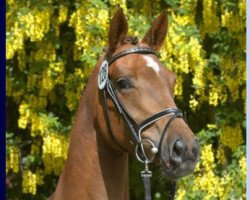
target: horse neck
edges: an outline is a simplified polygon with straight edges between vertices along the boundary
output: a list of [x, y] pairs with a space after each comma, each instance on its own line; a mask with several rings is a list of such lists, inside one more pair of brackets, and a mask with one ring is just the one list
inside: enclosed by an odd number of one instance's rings
[[[59, 181], [55, 195], [60, 199], [107, 199], [111, 200], [120, 199], [128, 199], [128, 157], [127, 153], [119, 153], [110, 148], [103, 138], [103, 135], [108, 134], [101, 131], [107, 132], [107, 129], [100, 128], [104, 125], [98, 124], [99, 121], [106, 122], [102, 120], [97, 120], [100, 110], [97, 113], [97, 108], [102, 109], [98, 99], [98, 93], [96, 83], [97, 70], [94, 70], [92, 77], [89, 81], [83, 96], [81, 98], [74, 125], [71, 134], [68, 157]], [[67, 191], [63, 192], [63, 188], [67, 188]]]

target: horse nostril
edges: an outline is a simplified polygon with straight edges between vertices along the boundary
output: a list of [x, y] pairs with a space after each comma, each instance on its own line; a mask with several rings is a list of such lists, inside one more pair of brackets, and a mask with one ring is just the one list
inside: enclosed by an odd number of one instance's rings
[[196, 162], [199, 160], [199, 148], [198, 141], [195, 139], [193, 144], [190, 144], [190, 148], [189, 150], [188, 145], [185, 140], [179, 139], [177, 140], [176, 140], [172, 143], [173, 145], [171, 149], [171, 153], [170, 155], [172, 163], [176, 166], [180, 166], [183, 162], [187, 161]]
[[172, 150], [172, 154], [171, 159], [174, 164], [178, 166], [182, 163], [185, 158], [184, 158], [186, 154], [187, 147], [185, 143], [183, 142], [185, 141], [180, 140], [176, 140], [174, 143]]
[[183, 141], [179, 140], [177, 140], [174, 145], [173, 150], [173, 152], [177, 155], [175, 156], [181, 157], [186, 151], [186, 146]]

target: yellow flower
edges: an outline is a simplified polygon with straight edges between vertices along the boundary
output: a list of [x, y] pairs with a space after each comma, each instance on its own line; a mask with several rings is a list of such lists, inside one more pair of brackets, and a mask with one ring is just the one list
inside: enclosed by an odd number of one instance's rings
[[20, 116], [18, 120], [18, 124], [19, 128], [25, 129], [30, 120], [30, 112], [31, 114], [29, 107], [29, 105], [28, 104], [23, 102], [23, 103], [20, 104], [19, 108], [19, 112]]
[[239, 164], [240, 168], [243, 174], [243, 176], [247, 177], [246, 176], [247, 170], [247, 166], [246, 157], [244, 156], [240, 159]]
[[33, 195], [35, 195], [37, 191], [37, 177], [35, 173], [33, 173], [28, 169], [24, 169], [22, 177], [23, 178], [22, 183], [22, 192], [25, 193], [29, 193]]
[[20, 156], [20, 151], [18, 147], [14, 146], [9, 146], [8, 148], [9, 152], [9, 156], [7, 160], [8, 160], [8, 170], [11, 169], [16, 173], [19, 172]]
[[15, 22], [13, 27], [11, 27], [11, 29], [6, 32], [6, 59], [12, 59], [15, 54], [16, 51], [18, 50], [22, 50], [24, 45], [24, 31], [21, 29], [19, 24], [17, 23], [19, 22]]
[[25, 27], [25, 32], [26, 36], [30, 38], [31, 41], [41, 41], [46, 33], [49, 31], [50, 23], [50, 18], [51, 14], [49, 9], [47, 9], [43, 11], [33, 10], [24, 15], [20, 15], [19, 22], [20, 20], [20, 25]]
[[44, 183], [43, 178], [44, 180], [44, 177], [43, 170], [39, 169], [37, 169], [35, 173], [36, 175], [36, 181], [37, 185], [43, 185]]
[[214, 124], [207, 124], [207, 128], [211, 130], [216, 128], [218, 127]]
[[50, 62], [55, 61], [56, 59], [56, 50], [54, 46], [51, 42], [44, 41], [42, 42], [38, 42], [39, 48], [37, 51], [33, 52], [31, 52], [31, 57], [36, 61], [42, 61], [46, 60]]
[[246, 76], [246, 66], [245, 68], [246, 63], [245, 60], [239, 59], [241, 58], [235, 59], [234, 59], [228, 56], [221, 58], [221, 64], [223, 67], [221, 68], [222, 74], [223, 79], [231, 94], [233, 101], [236, 101], [239, 97], [240, 86], [244, 85], [245, 84]]
[[203, 0], [203, 9], [202, 13], [203, 17], [203, 26], [201, 29], [201, 33], [204, 37], [206, 33], [218, 33], [220, 29], [220, 23], [219, 19], [217, 15], [218, 3], [217, 1], [209, 0]]
[[239, 5], [238, 3], [239, 11], [239, 16], [243, 18], [244, 19], [246, 19], [246, 0], [239, 0]]
[[9, 0], [5, 2], [9, 5], [13, 5], [15, 2], [15, 0]]
[[189, 66], [188, 55], [186, 54], [184, 54], [180, 56], [178, 60], [179, 60], [179, 64], [180, 66], [179, 67], [182, 72], [187, 73], [189, 72]]
[[244, 21], [242, 19], [239, 15], [231, 11], [225, 10], [221, 17], [222, 19], [222, 26], [227, 27], [230, 32], [243, 32], [245, 27]]
[[45, 167], [45, 173], [48, 174], [52, 173], [52, 172], [57, 175], [59, 175], [62, 169], [64, 163], [67, 157], [68, 143], [68, 142], [67, 138], [58, 134], [54, 133], [49, 133], [48, 135], [43, 138], [43, 152], [42, 157]]
[[240, 124], [236, 124], [236, 125], [232, 127], [233, 126], [226, 126], [224, 125], [221, 130], [221, 133], [220, 140], [223, 145], [227, 146], [234, 151], [235, 150], [240, 146], [243, 142], [242, 132]]
[[176, 83], [174, 90], [174, 94], [178, 97], [176, 98], [182, 98], [183, 90], [182, 83], [183, 85], [183, 79], [179, 78], [177, 78]]
[[195, 111], [199, 103], [191, 94], [191, 98], [189, 102], [189, 105], [192, 111]]
[[176, 200], [182, 200], [186, 193], [186, 191], [182, 189], [179, 189], [177, 195]]
[[61, 5], [59, 9], [59, 15], [58, 19], [59, 23], [63, 23], [67, 20], [68, 8], [65, 6]]
[[221, 164], [225, 164], [226, 160], [225, 152], [223, 148], [221, 147], [220, 146], [217, 150], [216, 158], [218, 159], [218, 163]]
[[215, 88], [211, 88], [209, 92], [209, 104], [215, 106], [219, 105], [218, 104], [219, 95], [216, 89]]
[[199, 174], [195, 177], [194, 187], [193, 185], [193, 190], [196, 190], [203, 191], [205, 195], [204, 199], [210, 200], [212, 198], [221, 197], [224, 193], [224, 188], [222, 183], [220, 177], [216, 175], [213, 171], [215, 167], [214, 159], [214, 155], [212, 149], [212, 144], [207, 144], [209, 145], [205, 145], [201, 151], [201, 159], [195, 171]]
[[214, 155], [212, 151], [212, 145], [210, 144], [205, 146], [204, 147], [201, 152], [201, 158], [203, 167], [204, 166], [206, 170], [209, 170], [213, 168], [214, 164]]

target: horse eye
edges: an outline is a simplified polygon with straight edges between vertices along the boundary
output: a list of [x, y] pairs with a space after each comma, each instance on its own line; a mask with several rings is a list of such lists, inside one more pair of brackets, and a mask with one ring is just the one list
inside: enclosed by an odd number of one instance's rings
[[120, 89], [127, 89], [131, 87], [132, 86], [131, 83], [128, 78], [121, 78], [117, 80], [117, 83]]

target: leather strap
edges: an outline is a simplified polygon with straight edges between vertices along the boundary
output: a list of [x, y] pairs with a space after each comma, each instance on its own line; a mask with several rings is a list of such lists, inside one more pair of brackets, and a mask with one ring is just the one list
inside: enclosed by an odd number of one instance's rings
[[121, 148], [124, 152], [125, 151], [127, 150], [122, 146], [121, 145], [117, 140], [116, 137], [115, 137], [111, 127], [110, 118], [108, 110], [108, 106], [107, 101], [106, 91], [104, 89], [103, 91], [102, 95], [103, 94], [104, 103], [104, 107], [105, 111], [104, 109], [105, 118], [108, 130], [109, 134], [110, 132], [111, 137], [113, 140], [116, 145], [117, 143], [117, 147], [118, 145], [120, 149]]
[[178, 109], [174, 108], [169, 108], [167, 109], [166, 109], [149, 117], [143, 121], [143, 122], [138, 125], [138, 128], [139, 130], [144, 128], [145, 127], [158, 120], [166, 116], [175, 113], [173, 114], [177, 113], [181, 113], [182, 112]]
[[144, 194], [144, 200], [151, 200], [151, 192], [150, 177], [149, 176], [145, 176], [141, 178], [143, 179], [144, 190], [145, 191]]
[[[163, 142], [166, 134], [167, 134], [167, 131], [170, 125], [173, 121], [174, 119], [178, 118], [182, 118], [182, 113], [179, 111], [178, 111], [174, 112], [174, 113], [168, 121], [164, 128], [163, 132], [162, 132], [158, 148], [159, 152], [158, 150], [159, 155], [161, 155], [161, 151]], [[160, 157], [162, 160], [161, 156]]]
[[158, 56], [158, 53], [152, 49], [150, 48], [139, 47], [135, 48], [132, 48], [125, 51], [123, 51], [119, 53], [112, 56], [108, 61], [109, 66], [116, 60], [119, 58], [123, 57], [127, 55], [135, 53], [144, 54], [153, 54], [157, 56]]
[[169, 195], [168, 200], [174, 200], [176, 191], [176, 182], [172, 182], [170, 186], [171, 186], [169, 190]]
[[137, 144], [141, 143], [141, 142], [136, 131], [137, 124], [126, 110], [124, 106], [122, 104], [120, 100], [117, 96], [115, 92], [111, 82], [109, 80], [107, 83], [107, 91], [109, 94], [116, 107], [119, 112], [123, 117], [127, 124], [132, 134], [133, 141]]

